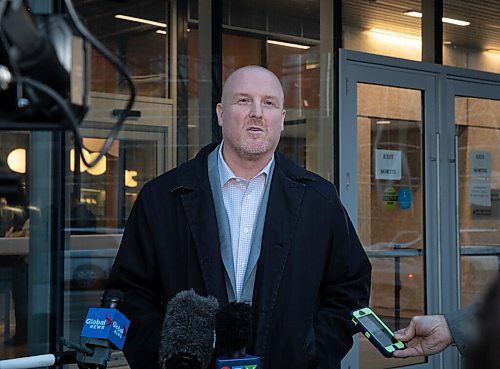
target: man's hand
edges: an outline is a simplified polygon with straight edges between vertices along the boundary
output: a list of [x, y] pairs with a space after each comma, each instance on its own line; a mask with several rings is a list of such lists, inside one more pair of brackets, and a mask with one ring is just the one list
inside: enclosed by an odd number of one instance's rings
[[402, 358], [420, 356], [426, 356], [439, 353], [452, 343], [453, 339], [446, 320], [443, 315], [429, 315], [427, 316], [416, 316], [412, 318], [409, 326], [395, 332], [395, 338], [400, 340], [406, 343], [407, 348], [403, 350], [397, 350], [393, 353], [393, 357]]

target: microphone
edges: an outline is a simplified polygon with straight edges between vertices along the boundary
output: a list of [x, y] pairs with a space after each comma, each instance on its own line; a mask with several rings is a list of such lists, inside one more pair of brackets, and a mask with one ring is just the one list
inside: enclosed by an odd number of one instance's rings
[[240, 302], [231, 302], [217, 312], [216, 319], [216, 351], [224, 355], [216, 360], [216, 369], [234, 369], [238, 368], [253, 369], [260, 369], [260, 358], [252, 355], [246, 355], [245, 350], [250, 343], [252, 338], [252, 309], [249, 304]]
[[161, 334], [161, 339], [159, 355], [159, 363], [161, 369], [203, 369], [207, 368], [212, 358], [214, 343], [215, 316], [219, 306], [217, 299], [213, 296], [203, 297], [199, 296], [192, 289], [188, 291], [182, 291], [172, 298], [168, 304]]
[[0, 360], [0, 369], [24, 369], [45, 367], [50, 366], [76, 363], [80, 369], [105, 369], [110, 358], [112, 346], [120, 350], [123, 346], [129, 325], [129, 320], [115, 308], [123, 301], [123, 292], [116, 290], [106, 290], [101, 300], [101, 308], [90, 308], [87, 315], [81, 334], [80, 344], [79, 345], [61, 337], [62, 344], [77, 351], [69, 351], [4, 360]]
[[0, 360], [0, 369], [23, 369], [36, 368], [59, 365], [68, 364], [74, 364], [76, 361], [76, 351], [66, 351], [52, 354], [47, 354], [4, 360]]
[[123, 301], [124, 292], [109, 289], [105, 291], [101, 300], [101, 308], [90, 308], [87, 315], [82, 331], [80, 341], [81, 346], [77, 353], [76, 361], [80, 369], [105, 369], [110, 358], [112, 348], [122, 349], [129, 327], [130, 321], [115, 308]]

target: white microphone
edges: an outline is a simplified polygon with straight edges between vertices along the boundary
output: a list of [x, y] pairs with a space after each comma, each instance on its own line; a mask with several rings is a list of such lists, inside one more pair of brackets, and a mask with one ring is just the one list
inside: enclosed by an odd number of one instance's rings
[[76, 351], [67, 351], [54, 354], [47, 354], [4, 360], [0, 360], [0, 369], [24, 369], [46, 367], [56, 365], [68, 364], [76, 362]]

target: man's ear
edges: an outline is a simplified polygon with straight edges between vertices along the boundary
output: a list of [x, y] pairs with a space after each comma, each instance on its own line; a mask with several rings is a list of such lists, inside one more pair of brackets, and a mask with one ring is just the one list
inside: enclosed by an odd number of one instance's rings
[[221, 126], [222, 126], [222, 124], [223, 108], [222, 103], [218, 103], [216, 106], [216, 112], [218, 120], [218, 125]]
[[281, 131], [285, 130], [284, 129], [284, 123], [286, 114], [286, 110], [284, 108], [282, 111], [282, 124]]

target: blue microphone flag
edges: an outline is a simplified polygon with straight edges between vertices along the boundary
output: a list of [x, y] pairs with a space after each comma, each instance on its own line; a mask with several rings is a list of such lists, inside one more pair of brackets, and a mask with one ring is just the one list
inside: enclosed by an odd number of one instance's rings
[[249, 355], [245, 355], [244, 357], [238, 358], [221, 357], [216, 360], [216, 369], [260, 369], [260, 357]]
[[101, 339], [110, 341], [116, 348], [121, 350], [124, 344], [125, 338], [129, 328], [130, 322], [125, 316], [116, 309], [102, 308], [90, 308], [84, 323], [81, 334], [82, 337]]

